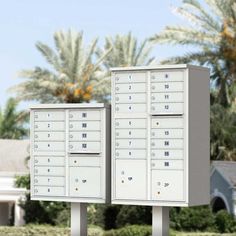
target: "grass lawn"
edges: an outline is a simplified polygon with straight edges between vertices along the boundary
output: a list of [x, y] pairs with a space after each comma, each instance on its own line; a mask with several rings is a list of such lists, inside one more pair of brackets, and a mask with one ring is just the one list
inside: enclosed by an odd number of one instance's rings
[[[70, 234], [70, 229], [68, 228], [47, 226], [43, 225], [29, 225], [25, 227], [0, 227], [0, 236], [52, 236], [69, 236]], [[207, 233], [196, 233], [176, 232], [172, 231], [170, 236], [236, 236], [236, 233], [232, 234], [227, 234]], [[103, 236], [103, 230], [97, 227], [91, 227], [93, 228], [89, 228], [89, 231], [88, 236]]]

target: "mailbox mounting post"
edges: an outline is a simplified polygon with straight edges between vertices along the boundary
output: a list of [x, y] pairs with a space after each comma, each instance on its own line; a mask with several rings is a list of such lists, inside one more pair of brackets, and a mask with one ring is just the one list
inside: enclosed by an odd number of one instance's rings
[[87, 204], [85, 203], [71, 203], [71, 236], [87, 236]]

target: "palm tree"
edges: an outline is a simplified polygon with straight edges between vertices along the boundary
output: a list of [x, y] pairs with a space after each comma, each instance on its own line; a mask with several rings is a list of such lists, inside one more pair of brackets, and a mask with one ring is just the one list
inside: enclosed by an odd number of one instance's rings
[[2, 112], [0, 109], [0, 138], [5, 139], [21, 139], [26, 136], [28, 135], [28, 131], [29, 130], [24, 127], [25, 122], [29, 119], [28, 115], [29, 114], [24, 111], [17, 111], [17, 103], [15, 99], [11, 98], [7, 101], [5, 109]]
[[229, 105], [228, 89], [229, 85], [235, 84], [236, 72], [236, 4], [235, 0], [205, 0], [207, 7], [199, 2], [198, 0], [183, 0], [183, 4], [181, 7], [175, 8], [175, 11], [190, 22], [190, 26], [168, 26], [161, 32], [150, 39], [152, 42], [177, 44], [180, 45], [189, 45], [194, 46], [199, 50], [185, 54], [185, 55], [177, 57], [172, 57], [162, 62], [165, 63], [190, 63], [188, 62], [199, 63], [202, 65], [209, 65], [212, 70], [212, 78], [215, 82], [215, 86], [219, 89], [219, 103], [225, 106]]
[[236, 161], [236, 113], [229, 109], [227, 109], [222, 106], [218, 104], [215, 104], [211, 106], [211, 114], [210, 118], [211, 124], [211, 132], [210, 136], [211, 140], [211, 147], [210, 151], [212, 160], [225, 160]]
[[70, 30], [67, 32], [59, 31], [54, 34], [54, 40], [56, 51], [45, 44], [38, 42], [36, 47], [52, 68], [49, 69], [38, 67], [28, 70], [24, 70], [20, 72], [20, 77], [26, 78], [27, 80], [16, 86], [12, 89], [17, 93], [17, 98], [21, 100], [36, 100], [46, 104], [48, 102], [53, 103], [58, 103], [62, 102], [71, 103], [88, 102], [92, 100], [103, 101], [107, 99], [108, 89], [106, 85], [107, 81], [103, 80], [103, 74], [100, 68], [102, 62], [108, 51], [104, 52], [100, 57], [95, 57], [95, 52], [97, 49], [97, 39], [94, 39], [89, 46], [85, 47], [83, 41], [83, 33], [81, 32], [77, 33]]
[[112, 50], [110, 52], [105, 58], [103, 62], [103, 63], [107, 70], [111, 67], [124, 67], [133, 66], [148, 65], [154, 62], [154, 58], [150, 56], [151, 50], [152, 50], [152, 46], [148, 40], [145, 40], [139, 44], [138, 45], [138, 41], [130, 32], [126, 35], [116, 35], [113, 37], [106, 37], [105, 39], [105, 43], [104, 48], [103, 50], [99, 49], [98, 49], [96, 54], [100, 57], [108, 50]]

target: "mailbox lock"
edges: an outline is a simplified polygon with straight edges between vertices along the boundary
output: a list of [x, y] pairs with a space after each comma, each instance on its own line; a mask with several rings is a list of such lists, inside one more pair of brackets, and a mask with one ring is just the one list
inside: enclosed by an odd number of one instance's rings
[[159, 124], [159, 122], [156, 122], [157, 127]]
[[154, 81], [155, 77], [154, 74], [153, 76], [152, 74], [151, 79], [153, 79]]
[[116, 77], [115, 80], [118, 81], [119, 81], [119, 77]]
[[75, 165], [77, 162], [75, 159], [74, 161]]
[[34, 189], [36, 190], [33, 192], [38, 193], [38, 189]]
[[35, 115], [35, 118], [38, 118], [38, 115]]
[[119, 97], [116, 97], [116, 101], [119, 101]]
[[73, 128], [73, 126], [74, 125], [70, 124], [70, 128]]
[[116, 111], [119, 111], [119, 107], [116, 107]]
[[79, 182], [78, 178], [76, 178], [75, 181], [77, 184]]
[[35, 135], [35, 138], [38, 138], [38, 135]]
[[116, 91], [119, 91], [119, 87], [116, 87]]
[[70, 135], [70, 138], [73, 138], [73, 135]]
[[78, 191], [78, 188], [75, 188], [76, 191]]
[[69, 118], [73, 118], [73, 114], [71, 114], [70, 113]]
[[155, 100], [155, 97], [153, 96], [150, 98], [153, 100]]
[[153, 91], [155, 88], [155, 86], [150, 87], [152, 88]]

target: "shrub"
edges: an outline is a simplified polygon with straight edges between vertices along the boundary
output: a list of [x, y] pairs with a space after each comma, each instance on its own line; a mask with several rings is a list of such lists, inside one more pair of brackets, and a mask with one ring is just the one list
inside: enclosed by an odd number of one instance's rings
[[236, 222], [234, 218], [228, 212], [224, 210], [220, 210], [222, 211], [217, 212], [215, 216], [215, 223], [217, 230], [221, 233], [228, 233], [235, 232], [236, 230]]
[[104, 233], [104, 236], [151, 236], [151, 226], [143, 226], [137, 225], [133, 225], [131, 226], [127, 226], [120, 229], [115, 230], [111, 230]]
[[123, 227], [127, 225], [136, 225], [134, 224], [141, 225], [147, 225], [152, 223], [152, 211], [151, 213], [152, 208], [151, 207], [143, 206], [122, 206], [117, 216], [116, 222], [117, 228]]
[[171, 226], [176, 229], [178, 230], [189, 231], [203, 231], [205, 230], [214, 228], [214, 216], [209, 206], [205, 206], [203, 207], [198, 207], [182, 208], [171, 211]]

